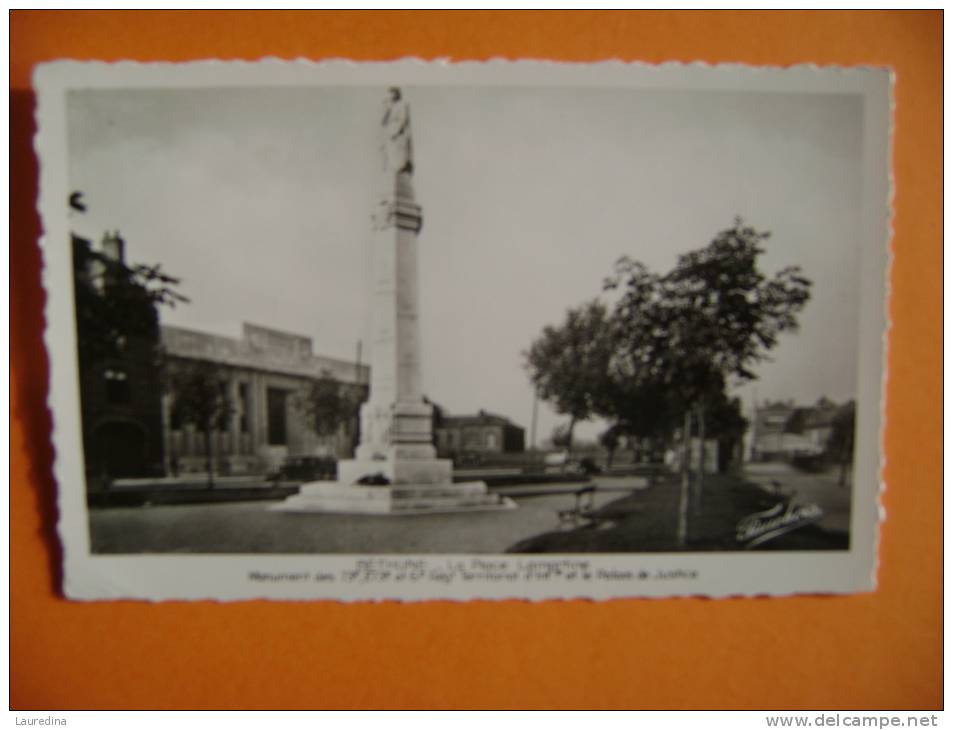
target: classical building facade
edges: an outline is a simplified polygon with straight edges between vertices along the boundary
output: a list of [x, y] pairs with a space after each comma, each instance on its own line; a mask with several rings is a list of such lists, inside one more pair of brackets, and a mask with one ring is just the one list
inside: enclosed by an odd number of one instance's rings
[[[367, 395], [370, 367], [314, 354], [311, 338], [245, 323], [239, 339], [160, 324], [159, 305], [163, 300], [142, 268], [126, 264], [126, 244], [118, 232], [108, 232], [98, 241], [86, 235], [72, 234], [81, 416], [87, 489], [105, 489], [116, 479], [170, 476], [206, 471], [210, 461], [217, 475], [264, 474], [280, 465], [289, 456], [321, 456], [331, 458], [351, 456], [358, 432], [357, 411]], [[196, 414], [203, 406], [193, 389], [190, 418], [184, 417], [181, 402], [188, 399], [178, 390], [185, 374], [202, 368], [215, 400], [225, 404], [207, 435], [197, 424]], [[341, 406], [323, 420], [322, 435], [315, 430], [315, 411], [328, 414], [329, 390]], [[77, 193], [70, 200], [75, 213], [86, 209]], [[315, 386], [324, 400], [315, 401]]]
[[[177, 418], [175, 385], [163, 395], [163, 436], [166, 472], [172, 475], [206, 471], [209, 444], [211, 448], [213, 467], [218, 474], [233, 475], [266, 473], [275, 469], [289, 456], [322, 456], [334, 458], [350, 456], [357, 436], [357, 408], [366, 395], [371, 370], [365, 365], [314, 354], [311, 338], [246, 323], [238, 339], [167, 325], [162, 326], [161, 336], [168, 382], [175, 383], [175, 374], [201, 363], [214, 365], [228, 408], [207, 439], [194, 425]], [[343, 395], [353, 404], [352, 412], [333, 433], [322, 436], [316, 432], [307, 405], [309, 390], [319, 380], [331, 380], [339, 384]]]
[[481, 410], [475, 415], [443, 416], [435, 431], [438, 454], [446, 459], [468, 454], [480, 455], [523, 452], [525, 448], [525, 430], [504, 417]]

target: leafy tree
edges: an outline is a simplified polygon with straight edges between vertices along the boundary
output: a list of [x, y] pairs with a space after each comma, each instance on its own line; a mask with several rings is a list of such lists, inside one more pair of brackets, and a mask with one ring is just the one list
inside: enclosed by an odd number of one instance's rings
[[[798, 329], [797, 315], [809, 299], [811, 283], [796, 266], [786, 267], [769, 278], [758, 269], [758, 257], [764, 253], [763, 243], [771, 236], [766, 232], [759, 232], [736, 217], [733, 227], [719, 233], [707, 247], [680, 256], [676, 267], [666, 278], [669, 291], [677, 307], [687, 314], [682, 326], [683, 343], [694, 356], [690, 368], [696, 379], [689, 378], [685, 398], [694, 404], [700, 440], [705, 443], [705, 401], [724, 388], [717, 383], [732, 378], [740, 382], [756, 379], [752, 366], [767, 359], [768, 353], [776, 344], [781, 333]], [[699, 501], [703, 482], [703, 466], [700, 462], [696, 488]]]
[[574, 428], [577, 422], [588, 420], [596, 413], [598, 404], [604, 397], [605, 378], [612, 352], [611, 336], [606, 308], [602, 303], [594, 300], [576, 309], [569, 309], [561, 326], [547, 326], [524, 354], [525, 365], [540, 399], [550, 403], [558, 413], [569, 417], [566, 447], [571, 454]]
[[[683, 453], [688, 456], [693, 415], [699, 439], [705, 440], [705, 404], [723, 390], [729, 377], [741, 382], [756, 378], [752, 367], [765, 360], [783, 332], [797, 330], [797, 315], [809, 299], [811, 282], [803, 276], [798, 267], [787, 267], [769, 278], [758, 269], [758, 257], [764, 252], [763, 243], [769, 236], [735, 219], [734, 226], [719, 233], [707, 247], [681, 255], [675, 267], [665, 275], [652, 274], [645, 266], [628, 258], [620, 259], [604, 287], [621, 292], [613, 313], [613, 328], [618, 348], [612, 365], [620, 375], [640, 381], [644, 387], [664, 389], [669, 407], [683, 415]], [[689, 472], [684, 458], [678, 533], [683, 544], [686, 536]], [[702, 467], [700, 463], [695, 498], [700, 498]]]
[[839, 486], [846, 486], [847, 474], [853, 459], [854, 444], [856, 421], [856, 403], [852, 400], [839, 408], [832, 422], [832, 428], [826, 446], [827, 453], [840, 467], [838, 482]]
[[437, 430], [444, 425], [446, 414], [445, 409], [437, 403], [432, 401], [425, 395], [423, 398], [424, 403], [432, 406], [431, 415], [431, 426], [432, 444], [436, 447], [438, 442], [437, 435]]
[[[673, 414], [682, 421], [683, 452], [677, 533], [679, 543], [684, 544], [687, 534], [689, 481], [688, 466], [691, 394], [704, 391], [714, 370], [685, 343], [686, 314], [681, 312], [665, 278], [652, 272], [639, 262], [625, 256], [616, 263], [614, 273], [603, 283], [606, 290], [622, 290], [612, 314], [614, 353], [611, 363], [611, 379], [615, 385], [610, 410], [623, 411], [615, 417], [621, 421], [631, 420], [629, 428], [639, 437], [646, 435], [644, 431], [664, 428]], [[656, 421], [655, 414], [663, 416], [666, 423]], [[655, 407], [646, 407], [647, 399]]]
[[769, 350], [776, 346], [780, 333], [797, 330], [797, 315], [809, 299], [811, 283], [796, 266], [786, 267], [769, 278], [758, 269], [758, 257], [764, 253], [763, 244], [771, 235], [746, 226], [739, 217], [733, 227], [719, 233], [707, 247], [680, 256], [676, 267], [666, 278], [667, 294], [684, 314], [682, 332], [684, 344], [698, 347], [717, 373], [727, 376], [732, 375], [743, 381], [756, 378], [752, 366], [767, 359]]
[[335, 379], [329, 371], [325, 370], [320, 377], [312, 381], [299, 395], [296, 401], [298, 408], [305, 416], [310, 427], [320, 436], [329, 436], [335, 433], [354, 416], [358, 401], [352, 387]]
[[159, 322], [157, 305], [173, 306], [188, 300], [174, 289], [180, 280], [164, 273], [159, 265], [130, 265], [93, 249], [90, 242], [73, 234], [72, 239], [78, 348], [81, 363], [95, 363], [107, 359], [120, 357], [127, 343], [133, 340], [158, 342]]
[[[181, 280], [165, 273], [160, 265], [126, 264], [122, 258], [93, 249], [91, 241], [73, 233], [71, 239], [73, 258], [75, 306], [80, 364], [89, 365], [106, 359], [121, 357], [128, 343], [133, 340], [153, 343], [158, 348], [159, 319], [157, 309], [159, 305], [173, 306], [189, 301], [175, 290]], [[88, 210], [81, 191], [74, 191], [69, 198], [69, 206], [79, 214]], [[126, 244], [117, 231], [103, 236], [122, 250]]]
[[613, 424], [598, 435], [599, 444], [607, 451], [607, 469], [611, 469], [614, 453], [618, 448], [622, 439], [623, 432], [621, 427], [617, 424]]
[[[318, 436], [325, 437], [331, 436], [338, 432], [342, 425], [346, 427], [355, 422], [358, 409], [368, 393], [366, 386], [346, 384], [335, 379], [329, 371], [324, 370], [319, 377], [300, 391], [294, 401], [295, 406], [304, 416], [307, 424]], [[355, 446], [359, 435], [358, 428], [349, 428], [351, 449]]]
[[794, 408], [784, 425], [784, 432], [794, 434], [802, 434], [807, 426], [808, 418], [810, 414], [810, 409], [798, 407], [800, 408]]
[[558, 448], [567, 449], [571, 446], [571, 436], [569, 426], [561, 424], [554, 427], [550, 437], [550, 440], [554, 447]]
[[205, 361], [178, 362], [166, 374], [168, 386], [172, 397], [171, 416], [174, 422], [193, 425], [204, 437], [207, 464], [208, 488], [214, 488], [212, 433], [226, 428], [234, 409], [220, 367], [213, 363]]
[[664, 442], [669, 441], [677, 423], [677, 412], [669, 390], [661, 385], [644, 381], [638, 377], [621, 376], [611, 368], [602, 392], [602, 396], [597, 413], [611, 422], [620, 435], [626, 436], [630, 442], [640, 444], [647, 439]]
[[723, 389], [713, 397], [705, 406], [706, 423], [711, 437], [717, 440], [718, 446], [718, 467], [720, 472], [725, 472], [737, 457], [738, 447], [750, 424], [743, 414], [743, 410], [740, 398], [729, 398]]
[[[114, 450], [104, 447], [92, 438], [103, 410], [94, 397], [86, 397], [85, 385], [104, 377], [109, 369], [134, 369], [137, 374], [134, 399], [137, 413], [146, 425], [147, 440], [154, 442], [150, 448], [154, 455], [160, 451], [161, 416], [158, 395], [161, 376], [162, 358], [158, 309], [162, 305], [172, 306], [188, 300], [175, 290], [180, 280], [165, 273], [159, 265], [126, 264], [122, 255], [125, 244], [118, 231], [104, 235], [102, 250], [97, 250], [89, 239], [71, 232], [71, 241], [78, 364], [84, 391], [82, 410], [84, 441], [87, 457], [87, 469], [108, 473], [110, 463], [123, 462]], [[69, 197], [69, 206], [76, 214], [86, 213], [87, 207], [81, 192], [75, 191]], [[153, 404], [148, 395], [154, 391], [157, 395]], [[132, 473], [128, 464], [121, 467], [124, 472]]]

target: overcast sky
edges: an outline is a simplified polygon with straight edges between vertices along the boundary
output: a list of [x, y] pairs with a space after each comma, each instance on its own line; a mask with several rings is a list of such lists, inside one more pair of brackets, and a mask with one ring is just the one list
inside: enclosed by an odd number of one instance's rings
[[[453, 414], [484, 409], [504, 414], [529, 430], [533, 397], [521, 354], [546, 324], [560, 322], [566, 309], [598, 295], [615, 259], [625, 254], [660, 272], [669, 269], [680, 252], [704, 246], [739, 214], [758, 229], [772, 232], [761, 267], [768, 273], [796, 263], [815, 284], [798, 333], [785, 337], [742, 396], [812, 402], [824, 395], [839, 401], [854, 397], [856, 381], [862, 143], [862, 98], [853, 95], [756, 93], [558, 88], [406, 87], [411, 110], [417, 196], [425, 218], [419, 242], [423, 390]], [[370, 212], [374, 201], [378, 115], [385, 89], [377, 87], [71, 91], [68, 104], [70, 185], [84, 194], [89, 210], [75, 225], [96, 239], [108, 228], [123, 233], [130, 262], [157, 263], [182, 279], [181, 290], [192, 303], [160, 312], [163, 322], [238, 337], [243, 320], [308, 335], [319, 353], [353, 360], [358, 340], [370, 342]], [[541, 405], [538, 432], [540, 442], [562, 419]], [[586, 438], [598, 433], [599, 423], [578, 430]]]

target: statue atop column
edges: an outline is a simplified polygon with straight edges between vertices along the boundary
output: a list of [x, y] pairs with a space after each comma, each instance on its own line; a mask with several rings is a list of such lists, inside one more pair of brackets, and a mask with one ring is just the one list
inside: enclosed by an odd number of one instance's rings
[[409, 105], [402, 97], [400, 89], [396, 87], [391, 87], [383, 103], [383, 111], [381, 123], [382, 129], [382, 138], [381, 148], [384, 172], [390, 175], [405, 173], [413, 174], [413, 159]]
[[379, 142], [382, 171], [378, 199], [372, 217], [374, 227], [380, 231], [394, 226], [419, 232], [422, 224], [420, 207], [415, 203], [412, 179], [414, 168], [409, 104], [403, 97], [400, 88], [391, 87], [383, 101], [379, 135]]

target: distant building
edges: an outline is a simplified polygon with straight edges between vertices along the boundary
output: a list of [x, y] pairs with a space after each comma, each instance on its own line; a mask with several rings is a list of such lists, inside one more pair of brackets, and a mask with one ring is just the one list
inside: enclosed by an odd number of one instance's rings
[[826, 451], [832, 433], [834, 421], [843, 406], [839, 406], [823, 397], [813, 408], [807, 409], [803, 419], [803, 425], [800, 425], [801, 431], [808, 443], [808, 450], [814, 454], [820, 454]]
[[[334, 457], [350, 456], [357, 433], [357, 405], [365, 398], [369, 374], [369, 366], [313, 354], [311, 338], [245, 323], [240, 340], [169, 325], [162, 326], [162, 343], [169, 372], [186, 367], [191, 362], [214, 363], [220, 372], [222, 386], [232, 407], [231, 412], [212, 437], [214, 468], [218, 473], [234, 475], [266, 472], [276, 467], [288, 456], [315, 455]], [[309, 424], [302, 402], [311, 384], [326, 376], [344, 385], [354, 402], [354, 415], [331, 436], [319, 436]], [[205, 472], [206, 463], [205, 438], [192, 424], [175, 423], [173, 402], [177, 394], [172, 392], [163, 396], [166, 468], [169, 473]]]
[[787, 460], [800, 455], [816, 456], [825, 452], [831, 434], [833, 421], [839, 409], [838, 405], [823, 397], [811, 407], [796, 406], [793, 401], [767, 402], [755, 409], [751, 429], [751, 460], [756, 461]]
[[442, 416], [435, 428], [437, 454], [444, 458], [450, 458], [466, 454], [480, 455], [523, 452], [525, 448], [525, 430], [504, 417], [481, 410], [475, 415], [451, 416]]
[[807, 447], [807, 442], [800, 433], [793, 433], [788, 430], [788, 424], [797, 409], [793, 401], [776, 402], [768, 402], [756, 408], [752, 421], [751, 436], [752, 440], [751, 455], [753, 461], [761, 461], [784, 460], [790, 458], [794, 453]]

